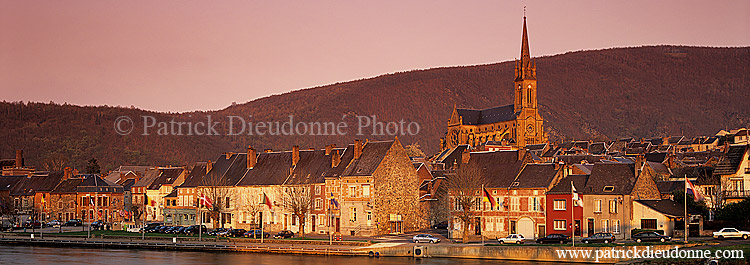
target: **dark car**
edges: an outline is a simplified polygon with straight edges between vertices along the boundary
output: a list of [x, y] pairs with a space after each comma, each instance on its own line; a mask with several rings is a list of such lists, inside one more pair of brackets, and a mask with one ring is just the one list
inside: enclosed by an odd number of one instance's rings
[[260, 238], [261, 234], [264, 238], [269, 238], [270, 236], [270, 234], [266, 232], [261, 232], [261, 230], [257, 229], [253, 229], [255, 230], [246, 231], [248, 232], [244, 233], [244, 237], [253, 238]]
[[228, 237], [242, 237], [247, 231], [244, 229], [230, 229], [226, 235]]
[[642, 232], [631, 236], [631, 239], [637, 242], [648, 241], [658, 241], [663, 242], [670, 241], [671, 237], [659, 234], [660, 233], [654, 232]]
[[434, 225], [433, 228], [436, 229], [447, 229], [448, 227], [448, 223], [449, 222], [445, 221]]
[[166, 233], [164, 232], [171, 228], [170, 226], [160, 226], [153, 232], [160, 233]]
[[213, 230], [212, 230], [209, 232], [207, 232], [207, 235], [216, 236], [217, 236], [221, 233], [225, 232], [228, 229], [222, 228], [217, 228]]
[[613, 234], [608, 232], [599, 232], [601, 233], [596, 233], [593, 235], [589, 237], [583, 238], [582, 241], [584, 243], [611, 243], [615, 241], [615, 238]]
[[545, 237], [540, 238], [536, 240], [536, 242], [541, 244], [546, 243], [555, 243], [564, 244], [570, 242], [571, 240], [570, 236], [569, 236], [562, 234], [550, 234]]
[[205, 225], [200, 225], [202, 226], [196, 225], [192, 225], [188, 227], [182, 232], [185, 234], [192, 235], [197, 234], [200, 232], [205, 233], [209, 232], [208, 231]]
[[24, 222], [23, 227], [32, 228], [30, 227], [35, 227], [39, 228], [42, 227], [42, 226], [41, 222], [37, 221], [33, 221], [29, 220]]
[[98, 230], [103, 230], [105, 226], [105, 223], [101, 220], [99, 220], [94, 222], [90, 224], [91, 229]]
[[162, 223], [150, 223], [145, 226], [146, 227], [141, 228], [141, 231], [144, 232], [153, 232], [154, 229], [162, 225]]
[[[288, 230], [284, 230], [279, 232], [273, 237], [277, 239], [288, 238], [292, 238], [294, 237], [294, 233], [292, 231]], [[248, 231], [251, 232], [253, 231]]]
[[174, 226], [167, 232], [170, 234], [177, 234], [181, 233], [181, 229], [184, 229], [184, 227], [180, 226]]
[[79, 219], [71, 219], [64, 223], [64, 226], [71, 226], [75, 227], [80, 226], [82, 225], [82, 221]]

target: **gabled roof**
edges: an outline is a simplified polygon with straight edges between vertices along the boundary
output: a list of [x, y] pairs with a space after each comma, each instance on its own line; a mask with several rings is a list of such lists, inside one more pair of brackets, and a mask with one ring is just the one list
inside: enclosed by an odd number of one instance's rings
[[669, 168], [667, 168], [665, 164], [654, 162], [646, 161], [647, 165], [651, 168], [657, 173], [663, 175], [670, 176], [673, 174], [672, 173]]
[[461, 154], [470, 146], [466, 145], [458, 145], [458, 146], [448, 149], [442, 151], [434, 160], [435, 162], [439, 163], [443, 163], [447, 168], [453, 166], [455, 162], [459, 162], [460, 164]]
[[42, 172], [34, 173], [32, 176], [23, 178], [17, 182], [13, 189], [10, 191], [10, 195], [15, 196], [29, 196], [34, 194], [37, 192], [51, 192], [60, 182], [64, 174], [64, 171], [53, 171], [51, 172]]
[[250, 170], [248, 170], [246, 174], [237, 184], [239, 186], [267, 185], [282, 185], [289, 175], [292, 162], [292, 152], [270, 152], [268, 153], [262, 153], [258, 154], [256, 165]]
[[546, 193], [551, 194], [571, 194], [572, 191], [571, 186], [571, 181], [576, 188], [578, 193], [581, 193], [586, 185], [589, 175], [569, 175], [564, 178], [551, 189]]
[[679, 181], [657, 181], [656, 183], [658, 191], [662, 194], [669, 194], [677, 190], [681, 191], [684, 190], [685, 182], [681, 180]]
[[713, 173], [719, 175], [731, 175], [736, 173], [744, 157], [747, 152], [748, 146], [746, 143], [741, 145], [730, 145], [718, 164], [717, 164], [715, 169]]
[[359, 159], [354, 159], [342, 174], [344, 176], [370, 176], [375, 171], [394, 143], [394, 141], [379, 141], [377, 142], [369, 142], [365, 144], [362, 150], [362, 153]]
[[113, 183], [109, 183], [103, 179], [100, 175], [92, 174], [85, 174], [76, 176], [84, 179], [76, 188], [76, 192], [123, 192], [123, 187], [119, 185]]
[[[685, 211], [684, 205], [668, 199], [662, 200], [637, 200], [635, 201], [669, 217], [684, 217]], [[689, 214], [700, 214], [692, 210], [688, 209]]]
[[608, 149], [606, 143], [602, 142], [597, 142], [595, 143], [591, 143], [588, 148], [589, 153], [596, 155], [602, 155], [607, 153], [608, 151]]
[[512, 185], [512, 188], [533, 188], [546, 189], [551, 188], [558, 175], [563, 167], [555, 168], [555, 164], [551, 163], [544, 163], [542, 164], [526, 164], [514, 182], [518, 182], [518, 185]]
[[84, 180], [82, 176], [78, 175], [80, 176], [74, 176], [59, 183], [52, 192], [53, 193], [76, 193], [77, 191], [77, 187], [81, 184], [82, 184]]
[[648, 161], [652, 162], [661, 163], [665, 161], [667, 157], [667, 153], [657, 152], [651, 152], [653, 153], [648, 153], [643, 156], [645, 156], [645, 160]]
[[158, 178], [160, 174], [160, 170], [156, 169], [152, 170], [150, 170], [146, 172], [146, 174], [137, 181], [133, 186], [134, 187], [148, 187]]
[[207, 162], [200, 162], [196, 163], [188, 176], [186, 176], [185, 181], [178, 187], [185, 188], [192, 188], [200, 186], [203, 181], [203, 178], [206, 174]]
[[23, 178], [27, 176], [0, 176], [0, 191], [8, 191], [12, 190], [15, 185]]
[[524, 163], [524, 159], [518, 160], [518, 150], [511, 151], [474, 152], [473, 151], [470, 155], [469, 163], [461, 166], [467, 166], [479, 169], [484, 177], [488, 188], [508, 188], [516, 178], [520, 172]]
[[[613, 194], [622, 195], [631, 194], [636, 182], [635, 170], [634, 163], [595, 163], [584, 190], [584, 194], [602, 195]], [[608, 186], [614, 187], [611, 192], [605, 192], [604, 189]]]
[[332, 154], [326, 155], [324, 150], [302, 150], [299, 152], [300, 158], [291, 175], [285, 182], [284, 184], [289, 185], [303, 184], [324, 183], [327, 172], [332, 169], [332, 156], [336, 155], [334, 151]]
[[151, 190], [155, 190], [159, 189], [163, 185], [171, 185], [175, 183], [179, 176], [183, 173], [184, 169], [180, 167], [181, 168], [159, 168], [160, 173], [158, 177], [149, 185], [147, 189]]
[[485, 109], [480, 110], [470, 109], [456, 109], [457, 113], [461, 118], [464, 125], [475, 125], [490, 124], [500, 122], [507, 121], [515, 119], [516, 115], [514, 109], [514, 105], [509, 105], [501, 106]]

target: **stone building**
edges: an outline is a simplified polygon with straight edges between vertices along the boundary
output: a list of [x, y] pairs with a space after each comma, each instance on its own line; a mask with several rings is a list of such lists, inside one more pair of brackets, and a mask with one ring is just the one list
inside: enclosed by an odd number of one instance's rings
[[536, 66], [530, 55], [526, 21], [526, 17], [524, 17], [521, 51], [521, 58], [516, 61], [514, 83], [514, 104], [479, 110], [472, 109], [454, 108], [448, 121], [447, 133], [441, 140], [441, 149], [448, 149], [465, 144], [476, 147], [490, 141], [497, 141], [508, 146], [519, 147], [547, 142], [547, 138], [543, 128], [543, 119], [538, 112]]

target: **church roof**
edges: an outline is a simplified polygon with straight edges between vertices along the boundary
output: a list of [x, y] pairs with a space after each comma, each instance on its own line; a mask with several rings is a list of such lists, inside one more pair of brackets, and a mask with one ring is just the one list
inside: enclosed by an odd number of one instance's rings
[[478, 125], [489, 124], [506, 121], [514, 120], [516, 116], [514, 110], [514, 105], [508, 105], [502, 106], [479, 110], [469, 109], [456, 109], [459, 116], [461, 117], [463, 125]]

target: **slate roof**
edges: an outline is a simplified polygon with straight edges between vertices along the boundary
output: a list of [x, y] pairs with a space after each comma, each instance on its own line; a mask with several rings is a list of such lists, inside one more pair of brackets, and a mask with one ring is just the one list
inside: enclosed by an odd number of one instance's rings
[[292, 185], [299, 184], [324, 183], [327, 172], [332, 169], [332, 155], [336, 155], [335, 152], [325, 156], [325, 150], [306, 150], [304, 151], [300, 150], [300, 157], [299, 161], [295, 167], [291, 176], [286, 180], [284, 184]]
[[741, 162], [742, 162], [743, 158], [747, 152], [748, 145], [745, 144], [741, 145], [730, 145], [718, 164], [717, 164], [715, 169], [713, 173], [717, 175], [731, 175], [736, 173]]
[[292, 162], [292, 152], [270, 152], [268, 153], [262, 153], [258, 154], [256, 165], [251, 169], [247, 171], [245, 175], [237, 184], [239, 186], [266, 185], [282, 185], [289, 175]]
[[373, 142], [371, 141], [364, 145], [360, 159], [354, 159], [342, 174], [344, 176], [370, 176], [375, 171], [394, 143], [394, 141], [383, 141]]
[[207, 162], [200, 162], [196, 163], [188, 176], [186, 176], [185, 181], [178, 187], [187, 188], [191, 188], [198, 187], [203, 182], [203, 178], [206, 174]]
[[474, 152], [473, 151], [470, 155], [469, 163], [461, 166], [477, 167], [481, 171], [486, 180], [488, 188], [508, 188], [519, 174], [523, 166], [523, 160], [518, 160], [518, 150], [513, 151]]
[[568, 164], [579, 164], [583, 161], [590, 163], [598, 162], [606, 158], [605, 156], [601, 155], [559, 155], [555, 157], [560, 161], [562, 161]]
[[518, 182], [518, 185], [512, 185], [512, 188], [534, 188], [549, 189], [554, 185], [555, 177], [560, 173], [562, 166], [556, 169], [554, 163], [541, 163], [539, 164], [526, 164], [514, 182]]
[[651, 152], [653, 153], [648, 153], [644, 155], [646, 161], [652, 162], [661, 163], [665, 161], [667, 156], [667, 153], [655, 152]]
[[70, 178], [59, 183], [52, 192], [53, 193], [76, 193], [77, 191], [77, 187], [81, 184], [82, 184], [84, 180], [82, 176], [74, 176]]
[[15, 185], [23, 178], [27, 176], [0, 176], [0, 191], [8, 191], [12, 190]]
[[669, 194], [676, 190], [683, 191], [684, 189], [684, 181], [680, 180], [681, 181], [657, 181], [656, 183], [658, 191], [662, 194]]
[[679, 143], [684, 137], [685, 136], [670, 136], [668, 140], [670, 145], [675, 145]]
[[332, 154], [339, 153], [341, 160], [338, 166], [332, 169], [327, 172], [326, 177], [336, 177], [341, 175], [352, 160], [354, 155], [354, 145], [350, 144], [347, 148], [343, 149], [341, 148], [333, 149]]
[[133, 186], [134, 187], [148, 187], [158, 178], [160, 174], [160, 170], [156, 169], [155, 170], [151, 170], [147, 171], [145, 175], [138, 180]]
[[468, 109], [456, 109], [457, 113], [462, 119], [464, 125], [473, 125], [490, 124], [500, 122], [507, 121], [515, 119], [516, 115], [514, 111], [514, 105], [509, 105], [501, 106], [485, 109], [480, 110]]
[[606, 143], [602, 142], [597, 142], [589, 145], [588, 149], [589, 153], [596, 155], [602, 155], [607, 153], [608, 151]]
[[453, 166], [457, 160], [460, 164], [461, 158], [461, 154], [470, 146], [466, 145], [459, 145], [450, 149], [443, 150], [434, 160], [438, 163], [443, 163], [447, 168]]
[[550, 189], [547, 193], [550, 194], [571, 194], [571, 180], [576, 188], [578, 193], [582, 193], [583, 189], [584, 188], [589, 177], [589, 175], [568, 175]]
[[163, 185], [169, 185], [173, 184], [184, 170], [183, 168], [159, 168], [160, 173], [156, 179], [149, 185], [147, 189], [151, 190], [155, 190], [159, 189]]
[[164, 198], [176, 198], [177, 196], [178, 191], [177, 189], [173, 189], [170, 193], [164, 196]]
[[26, 177], [19, 180], [10, 192], [10, 195], [15, 196], [28, 196], [33, 195], [37, 192], [51, 192], [60, 182], [64, 174], [64, 171], [54, 171], [50, 172], [41, 172], [35, 173], [30, 177]]
[[[595, 163], [591, 174], [583, 191], [586, 194], [602, 195], [609, 194], [625, 195], [631, 193], [636, 181], [635, 170], [634, 163]], [[604, 192], [604, 186], [614, 186], [614, 190], [611, 192]]]
[[[635, 200], [639, 203], [665, 215], [672, 217], [684, 217], [685, 210], [684, 205], [674, 201], [666, 199], [662, 200]], [[688, 214], [700, 214], [692, 210], [688, 209]]]
[[686, 176], [689, 179], [696, 179], [692, 184], [699, 185], [716, 185], [720, 184], [720, 176], [713, 174], [715, 168], [707, 166], [689, 166], [687, 167], [681, 167], [672, 169], [673, 175], [675, 177], [682, 178]]
[[646, 162], [656, 173], [665, 175], [670, 176], [672, 175], [672, 173], [669, 168], [667, 168], [664, 164], [655, 162], [646, 161]]
[[4, 159], [0, 160], [0, 169], [4, 168], [2, 167], [15, 166], [15, 159]]

